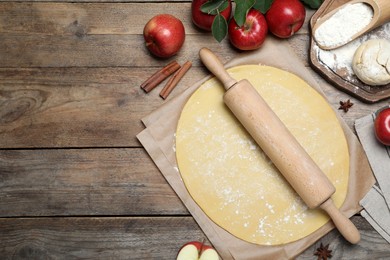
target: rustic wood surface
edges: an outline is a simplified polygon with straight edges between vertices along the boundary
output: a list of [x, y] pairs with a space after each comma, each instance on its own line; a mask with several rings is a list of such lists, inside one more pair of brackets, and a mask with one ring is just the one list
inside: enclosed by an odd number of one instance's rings
[[[193, 61], [193, 66], [167, 100], [208, 74], [198, 59], [198, 50], [204, 46], [214, 49], [225, 63], [240, 53], [232, 48], [226, 40], [218, 44], [209, 34], [199, 31], [192, 24], [190, 17], [190, 1], [83, 1], [0, 1], [0, 259], [174, 259], [178, 249], [186, 241], [207, 239], [135, 137], [143, 128], [140, 119], [164, 103], [156, 90], [147, 94], [138, 86], [152, 73], [175, 58], [181, 64], [188, 60]], [[317, 259], [313, 254], [320, 243], [329, 244], [335, 259], [390, 259], [390, 245], [360, 216], [356, 215], [352, 219], [361, 231], [362, 241], [357, 245], [348, 245], [335, 230], [331, 232], [305, 251], [297, 259]], [[145, 23], [153, 16], [161, 12], [173, 14], [183, 21], [186, 31], [186, 42], [178, 55], [168, 60], [154, 59], [144, 47], [142, 32]], [[389, 100], [367, 105], [332, 87], [323, 89], [331, 105], [337, 109], [341, 100], [351, 99], [354, 105], [348, 113], [337, 111], [353, 130], [353, 121], [387, 104]], [[308, 21], [314, 11], [308, 10], [306, 22], [298, 34], [288, 40], [293, 50], [307, 67], [309, 43]], [[322, 78], [313, 71], [318, 82], [323, 82]]]

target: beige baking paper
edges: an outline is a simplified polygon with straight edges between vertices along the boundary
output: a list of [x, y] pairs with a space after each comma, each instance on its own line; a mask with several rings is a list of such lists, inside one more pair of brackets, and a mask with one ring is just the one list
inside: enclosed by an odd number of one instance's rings
[[[291, 243], [279, 246], [262, 246], [246, 242], [237, 238], [218, 226], [210, 220], [192, 199], [183, 183], [177, 166], [174, 148], [176, 128], [182, 109], [193, 92], [205, 81], [211, 77], [211, 75], [199, 81], [146, 117], [141, 120], [147, 128], [136, 136], [137, 137], [151, 157], [165, 178], [175, 191], [223, 259], [290, 259], [295, 257], [335, 227], [329, 222], [307, 237]], [[294, 73], [306, 81], [311, 86], [323, 95], [319, 85], [299, 59], [293, 52], [285, 41], [278, 40], [270, 37], [258, 51], [239, 54], [232, 60], [226, 64], [227, 68], [239, 65], [250, 64], [262, 64], [276, 67]], [[339, 118], [348, 143], [350, 156], [350, 173], [347, 197], [341, 209], [343, 213], [349, 217], [360, 211], [359, 202], [375, 182], [365, 154], [358, 140], [346, 124]]]

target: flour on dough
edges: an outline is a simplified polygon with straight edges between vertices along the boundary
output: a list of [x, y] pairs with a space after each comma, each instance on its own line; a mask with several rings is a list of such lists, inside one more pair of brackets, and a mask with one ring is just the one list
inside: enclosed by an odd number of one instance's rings
[[[322, 210], [310, 210], [293, 190], [266, 156], [223, 103], [224, 88], [214, 77], [204, 83], [191, 97], [186, 104], [181, 114], [176, 133], [176, 154], [179, 170], [186, 188], [194, 200], [211, 220], [234, 236], [249, 242], [262, 245], [279, 245], [295, 241], [309, 235], [330, 220]], [[273, 67], [256, 65], [246, 65], [232, 68], [227, 71], [237, 80], [247, 78], [286, 125], [301, 144], [329, 178], [336, 188], [336, 192], [332, 197], [337, 207], [341, 206], [346, 196], [349, 173], [349, 157], [347, 143], [342, 129], [335, 114], [323, 97], [300, 78], [288, 72]]]
[[390, 83], [390, 42], [386, 40], [382, 39], [372, 39], [361, 44], [357, 49], [353, 57], [352, 63], [352, 67], [356, 75], [360, 80], [369, 85], [384, 85]]

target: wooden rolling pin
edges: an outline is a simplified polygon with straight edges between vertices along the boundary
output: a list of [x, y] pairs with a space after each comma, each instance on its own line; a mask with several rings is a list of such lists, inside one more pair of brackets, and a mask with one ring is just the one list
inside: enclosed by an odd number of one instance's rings
[[327, 177], [316, 164], [265, 101], [250, 83], [248, 80], [242, 80], [238, 82], [230, 76], [219, 59], [208, 48], [202, 48], [199, 53], [201, 59], [204, 64], [223, 84], [226, 90], [223, 98], [225, 103], [253, 138], [307, 205], [311, 209], [319, 207], [327, 212], [340, 232], [349, 242], [354, 244], [360, 242], [360, 236], [359, 232], [352, 222], [340, 212], [333, 202], [331, 196], [335, 191], [334, 187]]

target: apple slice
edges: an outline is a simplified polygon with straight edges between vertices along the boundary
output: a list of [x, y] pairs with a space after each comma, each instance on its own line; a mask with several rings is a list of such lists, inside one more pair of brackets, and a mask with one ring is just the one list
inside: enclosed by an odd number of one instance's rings
[[214, 249], [210, 247], [211, 248], [208, 248], [202, 251], [201, 255], [200, 256], [199, 260], [218, 260], [220, 259], [215, 249]]
[[179, 260], [218, 260], [220, 259], [215, 249], [210, 246], [204, 244], [204, 243], [197, 241], [192, 241], [188, 243], [187, 243], [181, 247], [178, 254], [176, 259]]

